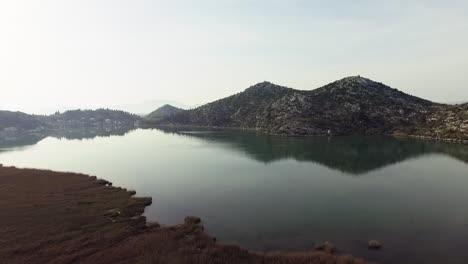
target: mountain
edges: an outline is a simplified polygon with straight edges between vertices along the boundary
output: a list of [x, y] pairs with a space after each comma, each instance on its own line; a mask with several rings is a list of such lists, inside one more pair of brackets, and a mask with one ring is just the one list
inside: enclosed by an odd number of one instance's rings
[[161, 107], [147, 115], [145, 118], [151, 120], [160, 120], [164, 118], [169, 117], [173, 115], [177, 114], [185, 110], [175, 107], [171, 105], [167, 104], [166, 104]]
[[113, 106], [110, 108], [115, 109], [117, 109], [125, 111], [130, 113], [137, 114], [143, 116], [147, 115], [153, 111], [153, 110], [161, 107], [168, 104], [183, 109], [187, 109], [191, 108], [191, 107], [178, 102], [165, 100], [149, 100], [138, 103], [132, 104], [126, 104]]
[[468, 123], [462, 114], [467, 110], [462, 107], [459, 111], [452, 106], [439, 104], [407, 94], [383, 84], [358, 76], [354, 76], [339, 80], [314, 90], [308, 91], [297, 90], [277, 85], [267, 82], [263, 82], [250, 87], [240, 93], [199, 107], [195, 109], [183, 111], [159, 120], [147, 122], [148, 126], [173, 125], [216, 127], [227, 127], [257, 130], [273, 134], [292, 135], [378, 135], [397, 133], [401, 135], [415, 136], [428, 133], [433, 137], [432, 131], [428, 131], [430, 120], [434, 119], [441, 126], [440, 130], [445, 132], [444, 116], [452, 116], [455, 120], [453, 126], [459, 125], [454, 134], [458, 140], [468, 140], [468, 129], [463, 127]]
[[172, 122], [182, 124], [202, 126], [218, 126], [241, 127], [243, 123], [253, 122], [252, 116], [244, 117], [245, 114], [255, 112], [267, 106], [273, 102], [279, 99], [286, 94], [295, 90], [288, 88], [279, 86], [266, 82], [250, 87], [243, 92], [199, 107], [192, 110], [188, 110], [169, 116], [162, 120], [157, 121], [163, 123]]

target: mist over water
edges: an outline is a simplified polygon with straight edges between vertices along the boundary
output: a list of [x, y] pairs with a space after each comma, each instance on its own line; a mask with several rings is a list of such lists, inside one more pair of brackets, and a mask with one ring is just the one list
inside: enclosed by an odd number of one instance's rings
[[[185, 215], [197, 215], [201, 217], [208, 232], [223, 242], [241, 244], [255, 250], [307, 250], [312, 248], [315, 242], [326, 240], [333, 241], [342, 252], [386, 263], [459, 263], [468, 258], [464, 245], [468, 244], [468, 219], [466, 186], [468, 186], [468, 150], [466, 146], [381, 137], [337, 137], [327, 138], [279, 137], [249, 132], [218, 130], [137, 130], [106, 137], [85, 136], [61, 138], [51, 137], [21, 140], [0, 144], [0, 164], [86, 173], [110, 180], [114, 185], [136, 190], [138, 196], [152, 196], [154, 202], [145, 213], [148, 219], [165, 224], [181, 223]], [[381, 251], [368, 251], [366, 242], [371, 239], [378, 239], [385, 245]]]

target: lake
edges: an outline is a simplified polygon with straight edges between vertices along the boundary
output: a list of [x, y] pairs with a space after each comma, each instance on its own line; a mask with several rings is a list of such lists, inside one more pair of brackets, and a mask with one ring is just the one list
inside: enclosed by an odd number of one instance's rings
[[[223, 130], [147, 130], [139, 129], [113, 136], [73, 139], [49, 137], [0, 144], [0, 163], [16, 166], [78, 172], [97, 176], [112, 181], [114, 185], [136, 190], [138, 196], [152, 196], [153, 204], [144, 212], [149, 220], [165, 224], [181, 224], [186, 215], [200, 216], [207, 231], [223, 242], [240, 244], [255, 250], [311, 250], [316, 242], [328, 240], [336, 244], [341, 253], [347, 253], [383, 263], [466, 263], [468, 256], [468, 146], [383, 137], [279, 137], [250, 132]], [[367, 250], [367, 240], [376, 239], [383, 243], [382, 251]]]

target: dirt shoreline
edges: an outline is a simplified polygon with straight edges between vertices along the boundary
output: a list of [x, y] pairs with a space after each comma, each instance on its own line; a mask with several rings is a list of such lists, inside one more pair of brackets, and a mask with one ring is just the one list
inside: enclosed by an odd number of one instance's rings
[[233, 263], [316, 264], [362, 264], [366, 261], [349, 256], [339, 256], [321, 252], [273, 253], [264, 253], [252, 252], [239, 246], [218, 244], [215, 239], [203, 231], [203, 226], [195, 221], [186, 220], [184, 224], [162, 227], [157, 224], [147, 223], [146, 218], [142, 215], [146, 206], [151, 205], [151, 198], [140, 198], [134, 197], [135, 192], [118, 187], [114, 187], [107, 181], [82, 174], [58, 172], [32, 169], [20, 169], [12, 167], [0, 167], [0, 253], [0, 263], [50, 263], [54, 264], [71, 263], [97, 264], [140, 263], [170, 264], [193, 263], [202, 264]]

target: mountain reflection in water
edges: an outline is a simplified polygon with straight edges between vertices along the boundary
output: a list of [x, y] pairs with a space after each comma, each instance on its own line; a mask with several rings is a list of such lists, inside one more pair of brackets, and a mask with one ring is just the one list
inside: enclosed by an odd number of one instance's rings
[[276, 136], [260, 133], [231, 130], [200, 130], [192, 131], [182, 128], [158, 128], [158, 130], [169, 133], [201, 139], [213, 143], [223, 143], [227, 148], [244, 153], [251, 158], [260, 162], [269, 163], [285, 159], [292, 159], [305, 162], [313, 162], [354, 175], [359, 175], [410, 159], [429, 154], [440, 154], [449, 156], [468, 164], [468, 147], [463, 145], [401, 138], [368, 136], [324, 137], [290, 137]]
[[[359, 175], [410, 159], [429, 154], [440, 154], [449, 156], [468, 164], [468, 147], [464, 145], [425, 141], [421, 140], [376, 136], [314, 137], [289, 137], [269, 135], [262, 133], [220, 129], [205, 129], [189, 130], [185, 128], [157, 128], [156, 130], [166, 133], [195, 138], [212, 143], [218, 143], [231, 150], [240, 152], [255, 160], [266, 164], [286, 159], [292, 159], [304, 162], [313, 162], [353, 175]], [[0, 153], [25, 148], [36, 144], [47, 137], [81, 140], [99, 137], [123, 136], [135, 129], [122, 129], [120, 130], [76, 130], [58, 131], [49, 135], [21, 135], [6, 139], [0, 139]]]
[[121, 129], [96, 129], [90, 130], [86, 129], [64, 130], [59, 130], [46, 134], [20, 134], [16, 135], [6, 138], [0, 138], [0, 152], [6, 152], [20, 149], [24, 149], [34, 145], [38, 143], [45, 138], [50, 137], [61, 139], [80, 140], [88, 139], [92, 139], [98, 137], [123, 136], [135, 129], [132, 128], [123, 128]]

